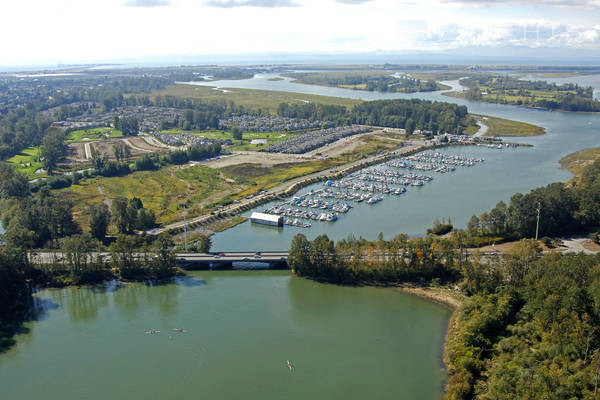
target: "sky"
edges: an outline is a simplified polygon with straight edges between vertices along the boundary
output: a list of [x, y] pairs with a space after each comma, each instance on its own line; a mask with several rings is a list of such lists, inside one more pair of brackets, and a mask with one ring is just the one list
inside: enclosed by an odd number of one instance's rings
[[554, 52], [567, 54], [574, 50], [595, 56], [600, 55], [600, 0], [534, 0], [525, 2], [508, 0], [203, 0], [7, 0], [0, 3], [2, 50], [0, 54], [0, 66], [12, 66], [61, 63], [68, 64], [148, 60], [165, 57], [265, 53], [308, 53], [431, 52], [447, 52], [465, 48], [507, 52], [512, 48], [531, 49], [532, 54], [550, 49]]

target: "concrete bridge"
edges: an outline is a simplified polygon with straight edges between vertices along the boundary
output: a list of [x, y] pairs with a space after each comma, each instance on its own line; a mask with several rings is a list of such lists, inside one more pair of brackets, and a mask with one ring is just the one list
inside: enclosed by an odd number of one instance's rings
[[287, 259], [288, 255], [288, 251], [272, 251], [268, 252], [235, 252], [191, 253], [177, 253], [176, 256], [177, 265], [186, 269], [276, 269], [288, 269]]

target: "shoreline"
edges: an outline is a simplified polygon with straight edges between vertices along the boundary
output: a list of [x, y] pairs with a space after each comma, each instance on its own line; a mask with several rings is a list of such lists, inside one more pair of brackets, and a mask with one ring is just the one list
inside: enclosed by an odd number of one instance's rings
[[455, 335], [459, 327], [459, 317], [465, 299], [457, 295], [456, 291], [443, 287], [436, 288], [428, 287], [422, 287], [404, 283], [397, 286], [396, 289], [400, 292], [415, 296], [447, 308], [451, 309], [451, 314], [448, 320], [442, 346], [442, 363], [446, 374], [446, 378], [444, 382], [444, 394], [447, 390], [449, 374], [449, 369], [450, 363], [448, 351], [448, 344]]

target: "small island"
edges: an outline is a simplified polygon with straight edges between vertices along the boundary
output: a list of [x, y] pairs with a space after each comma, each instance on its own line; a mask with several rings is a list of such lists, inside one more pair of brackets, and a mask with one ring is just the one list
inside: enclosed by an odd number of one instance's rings
[[451, 89], [449, 87], [432, 80], [419, 79], [407, 73], [388, 71], [369, 70], [365, 71], [329, 71], [325, 72], [291, 73], [283, 75], [294, 79], [298, 83], [358, 90], [385, 92], [412, 93], [421, 92], [426, 92]]
[[475, 101], [522, 106], [550, 110], [557, 110], [577, 112], [600, 112], [600, 101], [593, 99], [593, 87], [582, 87], [576, 84], [567, 84], [559, 85], [540, 80], [536, 81], [522, 80], [512, 76], [495, 74], [480, 74], [460, 80], [460, 84], [468, 88], [467, 91], [443, 93], [448, 96]]

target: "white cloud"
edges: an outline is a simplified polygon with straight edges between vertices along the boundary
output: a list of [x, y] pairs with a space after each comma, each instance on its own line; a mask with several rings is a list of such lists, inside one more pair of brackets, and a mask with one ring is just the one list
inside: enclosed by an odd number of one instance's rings
[[155, 7], [172, 6], [173, 4], [171, 0], [129, 0], [124, 3], [125, 6], [132, 7], [137, 7], [148, 8]]
[[296, 7], [300, 5], [292, 0], [209, 0], [203, 4], [214, 7], [224, 8], [247, 7], [273, 8], [280, 7]]

